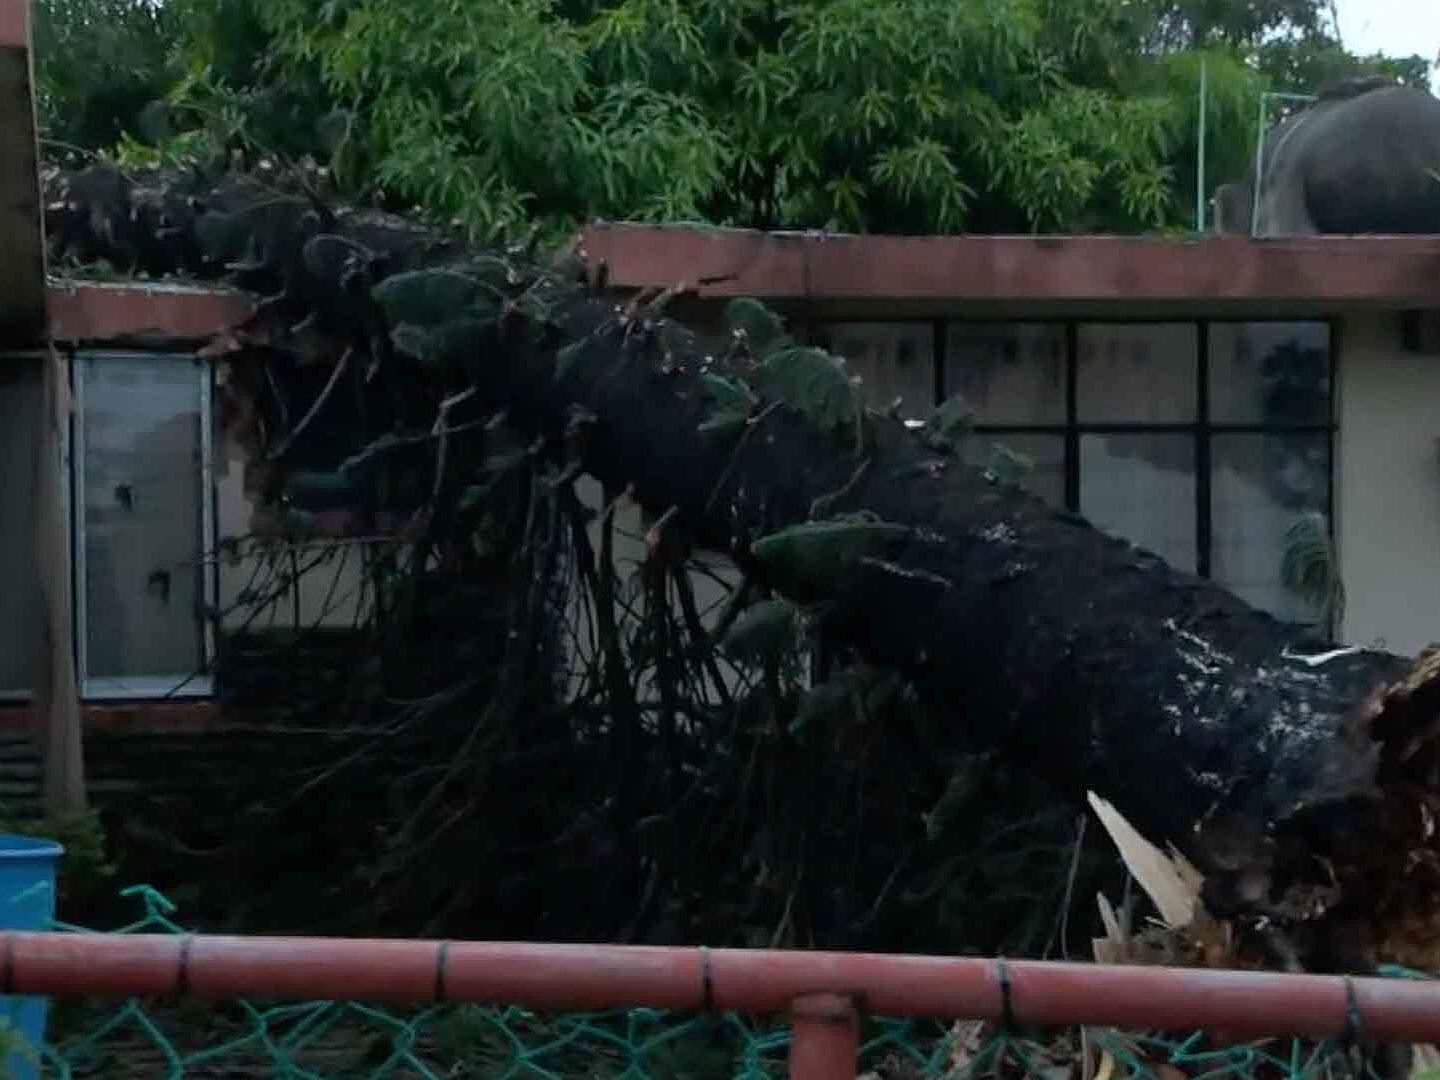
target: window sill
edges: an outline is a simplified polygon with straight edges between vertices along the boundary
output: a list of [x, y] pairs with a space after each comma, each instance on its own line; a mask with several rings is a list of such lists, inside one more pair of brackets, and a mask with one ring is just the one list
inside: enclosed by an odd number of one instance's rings
[[[174, 700], [137, 700], [121, 703], [82, 703], [81, 714], [85, 733], [145, 733], [198, 731], [222, 726], [222, 706], [210, 699]], [[0, 702], [0, 735], [30, 734], [35, 728], [34, 712], [29, 704]]]
[[187, 701], [213, 697], [213, 685], [209, 676], [163, 676], [159, 677], [137, 677], [113, 679], [91, 678], [84, 681], [81, 687], [82, 704], [114, 702], [147, 701]]

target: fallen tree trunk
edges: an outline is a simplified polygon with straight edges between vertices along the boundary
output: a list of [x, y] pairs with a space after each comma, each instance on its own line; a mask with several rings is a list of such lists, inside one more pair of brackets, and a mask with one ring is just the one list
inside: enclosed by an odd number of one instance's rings
[[333, 212], [312, 198], [242, 182], [203, 190], [161, 181], [149, 187], [92, 175], [56, 179], [50, 227], [58, 246], [128, 265], [224, 277], [271, 296], [236, 347], [304, 351], [308, 333], [339, 341], [396, 386], [421, 378], [494, 410], [657, 515], [656, 554], [697, 545], [729, 551], [755, 579], [805, 609], [825, 638], [905, 675], [950, 712], [965, 737], [994, 745], [1075, 795], [1095, 790], [1154, 841], [1176, 845], [1206, 873], [1205, 900], [1213, 912], [1298, 935], [1297, 952], [1310, 968], [1365, 969], [1380, 959], [1431, 967], [1440, 933], [1435, 829], [1439, 679], [1400, 656], [1359, 649], [1320, 659], [1297, 657], [1294, 631], [1225, 592], [957, 460], [938, 422], [920, 433], [859, 407], [855, 389], [827, 356], [751, 337], [713, 346], [665, 319], [658, 301], [615, 302], [592, 283], [536, 265], [521, 254], [468, 258], [460, 245], [391, 218]]
[[[584, 466], [616, 487], [627, 485], [656, 513], [672, 511], [683, 541], [728, 550], [761, 581], [813, 611], [826, 637], [853, 647], [873, 663], [903, 672], [953, 713], [957, 724], [1043, 773], [1081, 802], [1087, 788], [1104, 796], [1149, 837], [1182, 849], [1207, 875], [1205, 899], [1214, 914], [1262, 917], [1274, 924], [1324, 923], [1303, 949], [1311, 966], [1367, 967], [1376, 957], [1418, 959], [1390, 935], [1410, 936], [1430, 914], [1415, 856], [1434, 852], [1427, 820], [1434, 798], [1431, 731], [1440, 690], [1423, 664], [1413, 684], [1387, 692], [1412, 666], [1393, 654], [1355, 649], [1319, 659], [1296, 655], [1297, 632], [1207, 581], [1178, 572], [1158, 558], [929, 447], [898, 420], [870, 416], [866, 445], [850, 447], [799, 409], [758, 400], [744, 426], [718, 439], [700, 430], [718, 411], [702, 380], [707, 368], [759, 383], [743, 350], [715, 358], [685, 329], [586, 300], [567, 309], [559, 339], [583, 343], [556, 380], [553, 347], [506, 348], [493, 355], [496, 399], [537, 425], [555, 427], [578, 407], [591, 421], [584, 442]], [[813, 535], [785, 528], [819, 519], [835, 523]], [[757, 558], [757, 540], [774, 536], [770, 558]]]

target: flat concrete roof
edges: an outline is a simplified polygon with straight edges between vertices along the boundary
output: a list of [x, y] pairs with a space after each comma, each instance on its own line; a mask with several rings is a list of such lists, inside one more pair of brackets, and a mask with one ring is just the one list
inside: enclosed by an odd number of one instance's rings
[[255, 311], [256, 299], [235, 289], [164, 282], [95, 282], [80, 280], [59, 280], [50, 282], [46, 297], [50, 336], [56, 342], [73, 344], [203, 342], [244, 322]]
[[1057, 306], [1129, 309], [1137, 305], [1248, 310], [1273, 308], [1326, 310], [1440, 307], [1440, 235], [1253, 239], [1242, 236], [905, 236], [778, 232], [686, 226], [601, 223], [584, 229], [578, 238], [591, 263], [607, 262], [611, 286], [623, 289], [689, 283], [701, 298], [749, 297], [825, 304], [840, 301], [926, 309], [939, 306]]

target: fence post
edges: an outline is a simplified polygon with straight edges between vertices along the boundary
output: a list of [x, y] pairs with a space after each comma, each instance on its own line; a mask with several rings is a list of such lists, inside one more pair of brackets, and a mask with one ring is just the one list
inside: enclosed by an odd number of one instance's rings
[[788, 1073], [790, 1080], [855, 1080], [859, 1045], [859, 1019], [854, 1003], [847, 997], [832, 993], [813, 993], [796, 998], [791, 1004], [791, 1036]]

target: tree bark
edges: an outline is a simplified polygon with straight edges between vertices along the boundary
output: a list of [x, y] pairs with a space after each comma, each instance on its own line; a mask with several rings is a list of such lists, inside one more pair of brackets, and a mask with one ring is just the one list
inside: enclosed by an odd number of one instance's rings
[[[1307, 966], [1360, 969], [1379, 959], [1433, 967], [1440, 930], [1440, 856], [1434, 835], [1440, 762], [1435, 736], [1440, 684], [1430, 664], [1366, 649], [1306, 660], [1294, 630], [1221, 590], [969, 466], [892, 419], [869, 413], [858, 448], [847, 427], [818, 424], [804, 405], [757, 389], [757, 363], [742, 344], [708, 344], [643, 304], [628, 305], [507, 255], [514, 271], [503, 306], [454, 312], [445, 341], [419, 370], [450, 372], [528, 431], [546, 436], [612, 489], [629, 489], [682, 542], [729, 551], [755, 578], [812, 611], [827, 638], [910, 677], [923, 692], [952, 710], [956, 725], [1048, 777], [1079, 801], [1089, 789], [1111, 802], [1153, 842], [1174, 844], [1206, 872], [1206, 904], [1216, 913], [1285, 925], [1302, 935]], [[454, 257], [460, 247], [393, 219], [315, 212], [297, 198], [288, 217], [271, 201], [260, 211], [228, 189], [205, 194], [198, 215], [186, 219], [173, 192], [84, 195], [72, 184], [51, 234], [88, 251], [215, 277], [236, 253], [236, 235], [252, 237], [237, 282], [273, 294], [246, 340], [293, 349], [300, 318], [330, 336], [336, 356], [348, 346], [401, 373], [410, 362], [390, 350], [380, 309], [355, 282]], [[896, 527], [859, 555], [821, 567], [815, 556], [760, 559], [753, 543], [791, 525], [859, 513]], [[708, 375], [752, 384], [756, 404], [742, 425], [702, 431], [718, 410]], [[174, 251], [142, 231], [165, 205]]]
[[[1417, 665], [1394, 654], [1360, 649], [1309, 657], [1296, 629], [1252, 608], [1211, 582], [1174, 570], [1157, 557], [925, 445], [898, 420], [874, 417], [873, 443], [856, 454], [791, 410], [761, 408], [743, 434], [717, 441], [698, 432], [713, 409], [698, 381], [703, 369], [748, 374], [744, 357], [717, 357], [685, 329], [661, 322], [638, 332], [610, 302], [595, 299], [571, 307], [559, 339], [588, 342], [556, 380], [553, 348], [509, 348], [491, 357], [497, 402], [552, 433], [577, 409], [595, 417], [583, 445], [585, 468], [656, 509], [678, 507], [674, 520], [696, 544], [726, 550], [767, 585], [816, 611], [826, 636], [912, 678], [928, 695], [953, 709], [956, 723], [1046, 775], [1078, 800], [1093, 789], [1155, 842], [1175, 845], [1207, 874], [1205, 898], [1213, 912], [1311, 923], [1310, 966], [1365, 966], [1373, 957], [1414, 962], [1431, 953], [1429, 874], [1412, 867], [1437, 855], [1426, 820], [1436, 809], [1434, 724], [1440, 692], [1430, 656]], [[881, 551], [853, 561], [841, 573], [779, 573], [755, 559], [753, 541], [798, 522], [859, 512], [908, 528]]]

